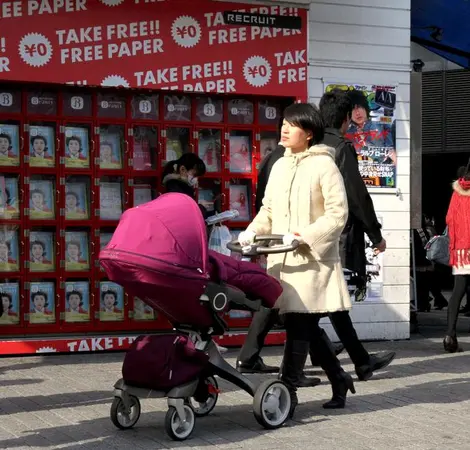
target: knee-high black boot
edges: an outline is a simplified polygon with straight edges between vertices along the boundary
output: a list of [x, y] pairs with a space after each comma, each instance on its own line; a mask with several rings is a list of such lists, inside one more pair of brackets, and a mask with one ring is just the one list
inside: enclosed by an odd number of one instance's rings
[[282, 366], [281, 380], [286, 384], [291, 395], [291, 407], [289, 417], [292, 418], [298, 403], [298, 400], [296, 392], [298, 383], [302, 376], [304, 367], [309, 350], [310, 343], [307, 341], [293, 340], [291, 341], [287, 340], [285, 347], [284, 356]]

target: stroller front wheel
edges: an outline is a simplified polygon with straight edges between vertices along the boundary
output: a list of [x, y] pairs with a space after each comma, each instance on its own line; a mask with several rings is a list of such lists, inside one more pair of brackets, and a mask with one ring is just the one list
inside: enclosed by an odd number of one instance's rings
[[185, 440], [190, 436], [193, 431], [195, 427], [195, 415], [193, 409], [188, 405], [184, 404], [183, 408], [185, 417], [181, 419], [176, 409], [174, 406], [170, 406], [166, 414], [165, 419], [165, 428], [166, 432], [170, 438], [177, 441], [181, 441]]
[[140, 417], [141, 411], [141, 407], [139, 399], [132, 395], [128, 395], [128, 404], [127, 406], [121, 397], [115, 397], [112, 402], [110, 414], [113, 423], [117, 428], [124, 429], [122, 430], [132, 428], [136, 424]]
[[218, 393], [218, 384], [214, 376], [209, 376], [203, 381], [208, 391], [207, 399], [203, 402], [198, 401], [197, 398], [193, 397], [189, 398], [188, 403], [193, 410], [196, 417], [203, 417], [209, 415], [215, 407], [217, 403], [219, 394]]
[[266, 429], [275, 429], [280, 427], [285, 423], [288, 418], [291, 405], [291, 396], [287, 387], [282, 381], [276, 380], [266, 380], [260, 384], [255, 393], [253, 400], [253, 413], [258, 423]]

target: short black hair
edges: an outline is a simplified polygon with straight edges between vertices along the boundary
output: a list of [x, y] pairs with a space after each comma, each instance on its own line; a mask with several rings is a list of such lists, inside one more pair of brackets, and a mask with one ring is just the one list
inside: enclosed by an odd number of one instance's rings
[[370, 115], [370, 109], [368, 100], [364, 92], [356, 89], [351, 89], [347, 94], [352, 104], [353, 110], [356, 106], [364, 108], [366, 112], [368, 118]]
[[206, 166], [203, 160], [197, 155], [193, 153], [184, 153], [179, 159], [170, 161], [165, 165], [162, 176], [162, 180], [167, 176], [174, 173], [179, 173], [180, 167], [185, 167], [189, 171], [194, 169], [196, 173], [195, 174], [196, 177], [201, 177], [205, 175], [206, 171]]
[[464, 178], [465, 180], [469, 180], [470, 178], [470, 173], [469, 166], [460, 166], [457, 172], [457, 178], [459, 179]]
[[333, 90], [325, 93], [322, 97], [319, 104], [320, 111], [326, 128], [340, 129], [344, 122], [352, 116], [353, 105], [347, 93], [338, 89]]
[[295, 103], [285, 108], [283, 115], [285, 121], [304, 130], [312, 133], [312, 137], [308, 144], [310, 146], [319, 144], [323, 141], [325, 128], [319, 109], [315, 105], [307, 103]]

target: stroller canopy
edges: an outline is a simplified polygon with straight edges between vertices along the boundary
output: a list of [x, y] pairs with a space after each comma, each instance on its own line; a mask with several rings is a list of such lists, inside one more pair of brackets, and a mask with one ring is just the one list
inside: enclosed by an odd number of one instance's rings
[[115, 232], [107, 247], [100, 253], [100, 261], [115, 259], [147, 267], [161, 274], [176, 275], [182, 278], [180, 282], [184, 283], [184, 278], [194, 280], [207, 280], [208, 260], [207, 240], [205, 223], [197, 203], [191, 198], [186, 195], [177, 193], [167, 193], [153, 201], [126, 211], [122, 216]]

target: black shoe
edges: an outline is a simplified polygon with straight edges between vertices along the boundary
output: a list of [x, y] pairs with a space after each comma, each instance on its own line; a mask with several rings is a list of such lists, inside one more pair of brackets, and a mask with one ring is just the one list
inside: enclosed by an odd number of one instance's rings
[[279, 367], [266, 365], [262, 359], [263, 358], [259, 358], [254, 364], [247, 364], [237, 361], [236, 366], [237, 370], [241, 373], [249, 374], [258, 373], [275, 373], [279, 372]]
[[351, 376], [347, 373], [343, 372], [340, 380], [332, 384], [333, 395], [331, 400], [323, 404], [323, 409], [341, 409], [345, 407], [347, 394], [350, 390], [354, 395], [356, 392], [353, 380]]
[[460, 348], [456, 337], [454, 337], [447, 335], [444, 339], [443, 343], [445, 351], [449, 352], [450, 353], [462, 352], [463, 351], [461, 347]]
[[446, 307], [448, 306], [448, 302], [444, 299], [440, 301], [435, 302], [437, 301], [435, 299], [434, 304], [434, 309], [437, 310], [441, 310]]
[[369, 363], [361, 366], [356, 366], [356, 372], [357, 376], [360, 381], [365, 381], [369, 380], [372, 376], [374, 372], [382, 369], [386, 367], [392, 362], [396, 355], [395, 351], [387, 353], [383, 352], [375, 355], [370, 355]]
[[310, 387], [314, 387], [322, 383], [320, 378], [312, 377], [307, 377], [304, 372], [296, 384], [296, 387], [299, 388]]
[[[333, 346], [335, 355], [337, 356], [341, 353], [342, 353], [345, 348], [343, 344], [341, 343], [337, 343], [339, 344], [332, 344]], [[318, 361], [318, 357], [312, 354], [310, 355], [312, 366], [316, 367], [320, 366], [320, 362]]]

